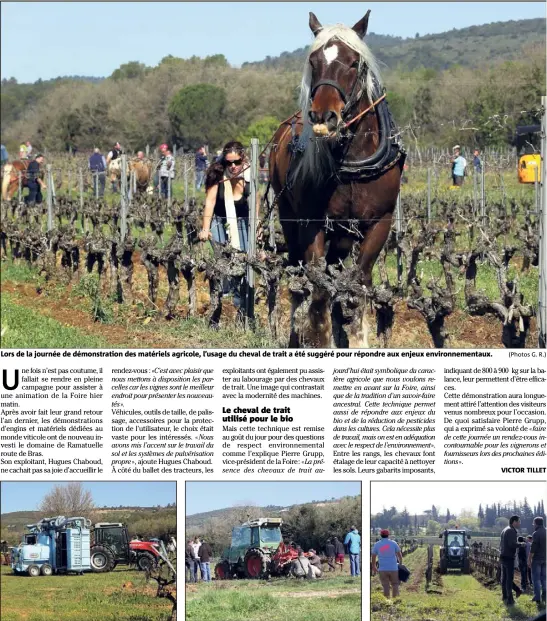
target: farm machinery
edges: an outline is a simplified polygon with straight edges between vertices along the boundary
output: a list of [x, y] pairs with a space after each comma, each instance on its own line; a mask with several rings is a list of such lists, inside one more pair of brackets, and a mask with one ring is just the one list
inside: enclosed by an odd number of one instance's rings
[[234, 527], [232, 533], [231, 546], [224, 550], [220, 561], [215, 567], [215, 575], [217, 579], [244, 578], [253, 579], [266, 578], [272, 576], [286, 575], [290, 569], [292, 561], [296, 559], [299, 554], [294, 546], [283, 543], [281, 531], [282, 518], [258, 518], [244, 523], [240, 526]]
[[440, 561], [439, 566], [441, 574], [446, 574], [449, 569], [460, 569], [462, 574], [470, 574], [470, 548], [466, 540], [470, 540], [471, 536], [467, 534], [465, 530], [453, 529], [445, 529], [438, 537], [444, 540], [440, 550]]
[[35, 524], [27, 525], [29, 532], [25, 534], [21, 543], [12, 549], [11, 566], [16, 574], [26, 573], [30, 576], [47, 575], [73, 572], [81, 574], [85, 571], [100, 573], [111, 571], [119, 564], [134, 564], [141, 570], [145, 570], [156, 565], [162, 554], [167, 558], [167, 553], [162, 542], [139, 541], [129, 542], [127, 527], [119, 523], [97, 523], [93, 528], [90, 520], [82, 517], [58, 517], [44, 518]]

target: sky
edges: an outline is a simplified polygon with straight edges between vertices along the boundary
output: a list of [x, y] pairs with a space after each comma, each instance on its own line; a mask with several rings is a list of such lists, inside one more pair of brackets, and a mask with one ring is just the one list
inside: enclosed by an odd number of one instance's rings
[[187, 482], [186, 487], [186, 516], [198, 513], [242, 505], [261, 506], [275, 505], [280, 506], [287, 506], [314, 501], [329, 500], [333, 497], [337, 499], [342, 497], [359, 495], [361, 491], [361, 482], [328, 481], [316, 482], [260, 481], [262, 482]]
[[[96, 506], [100, 508], [105, 505], [110, 507], [127, 506], [165, 506], [171, 503], [176, 503], [176, 482], [133, 482], [121, 481], [119, 482], [83, 482], [84, 489], [91, 492]], [[17, 511], [30, 511], [37, 510], [38, 506], [45, 495], [57, 484], [63, 485], [67, 482], [57, 481], [52, 483], [42, 482], [2, 482], [0, 489], [0, 513], [7, 513]]]
[[405, 37], [435, 33], [498, 21], [546, 17], [546, 2], [366, 2], [279, 2], [174, 2], [170, 3], [154, 2], [31, 2], [19, 3], [2, 1], [1, 6], [1, 78], [15, 77], [21, 83], [67, 75], [108, 76], [123, 63], [136, 60], [150, 66], [156, 66], [162, 58], [170, 54], [181, 58], [222, 54], [235, 66], [306, 46], [311, 42], [312, 36], [308, 26], [308, 13], [312, 10], [323, 25], [340, 22], [353, 26], [370, 8], [369, 32]]
[[441, 513], [445, 513], [448, 508], [452, 514], [458, 514], [463, 509], [478, 510], [479, 503], [483, 505], [515, 500], [522, 501], [526, 497], [532, 506], [546, 496], [546, 484], [542, 482], [479, 482], [392, 482], [372, 483], [371, 490], [371, 513], [375, 514], [393, 506], [400, 510], [406, 508], [411, 515], [422, 513], [434, 504]]

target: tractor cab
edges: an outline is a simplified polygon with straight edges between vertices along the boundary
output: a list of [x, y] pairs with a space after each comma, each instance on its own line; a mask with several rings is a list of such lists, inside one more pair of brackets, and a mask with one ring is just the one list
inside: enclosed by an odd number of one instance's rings
[[241, 577], [254, 578], [264, 577], [270, 573], [270, 561], [282, 541], [281, 526], [282, 518], [259, 518], [250, 520], [232, 529], [232, 537], [230, 547], [224, 550], [221, 561], [216, 565], [215, 572], [217, 578], [223, 579], [236, 575]]
[[453, 529], [445, 529], [438, 537], [444, 540], [440, 550], [440, 571], [443, 575], [449, 569], [460, 569], [462, 573], [470, 573], [469, 546], [467, 542], [471, 537], [465, 530]]
[[114, 560], [117, 562], [129, 562], [129, 541], [127, 529], [122, 523], [96, 523], [94, 530], [94, 543], [97, 545], [104, 545], [109, 547], [114, 553]]
[[541, 125], [522, 125], [516, 127], [515, 142], [518, 158], [518, 178], [520, 183], [530, 183], [541, 182], [541, 162], [540, 147]]
[[96, 523], [94, 530], [94, 542], [92, 548], [91, 565], [94, 572], [110, 571], [118, 564], [126, 565], [136, 564], [139, 569], [144, 571], [156, 565], [160, 557], [161, 541], [130, 541], [126, 526], [121, 523]]

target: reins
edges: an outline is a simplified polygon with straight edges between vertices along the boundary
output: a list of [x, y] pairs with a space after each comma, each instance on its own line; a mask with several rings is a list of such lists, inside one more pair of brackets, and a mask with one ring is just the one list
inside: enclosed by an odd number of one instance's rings
[[344, 128], [348, 128], [350, 125], [375, 108], [375, 106], [383, 100], [384, 100], [386, 96], [385, 92], [384, 94], [363, 111], [358, 114], [349, 121], [344, 124]]

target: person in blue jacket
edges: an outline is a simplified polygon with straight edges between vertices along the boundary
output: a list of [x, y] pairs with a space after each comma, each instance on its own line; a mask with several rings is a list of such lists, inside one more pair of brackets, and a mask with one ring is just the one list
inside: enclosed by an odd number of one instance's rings
[[350, 559], [350, 566], [351, 576], [355, 577], [360, 575], [360, 560], [361, 542], [361, 538], [356, 527], [352, 525], [350, 532], [348, 532], [343, 543], [347, 547]]

